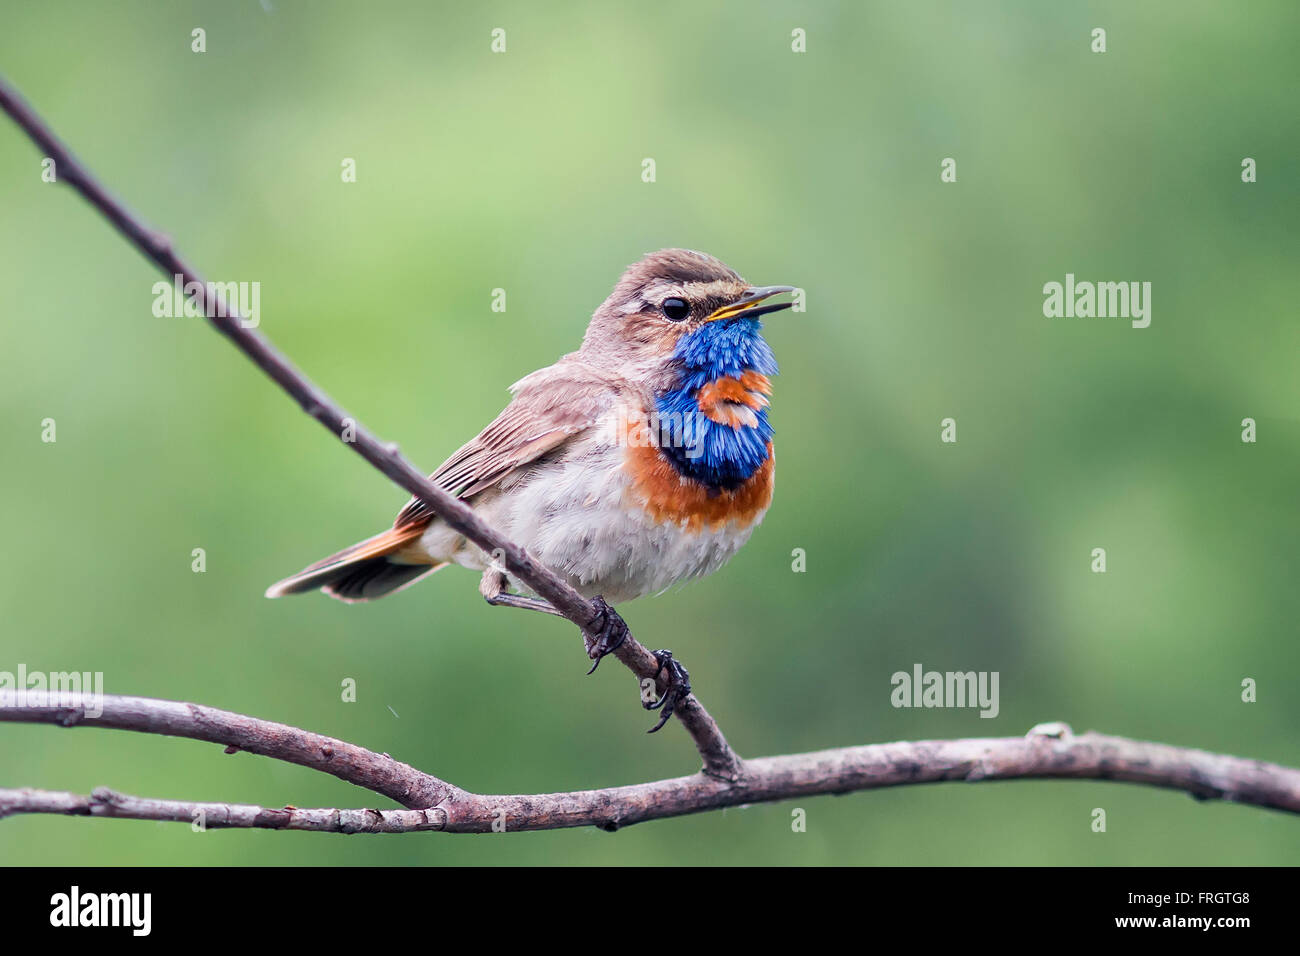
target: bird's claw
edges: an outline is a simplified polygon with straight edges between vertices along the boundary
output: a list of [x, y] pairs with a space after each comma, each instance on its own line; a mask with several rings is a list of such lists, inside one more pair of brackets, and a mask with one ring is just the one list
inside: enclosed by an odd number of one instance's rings
[[588, 657], [594, 661], [587, 675], [594, 673], [603, 657], [611, 653], [621, 646], [628, 636], [628, 629], [626, 624], [618, 613], [600, 595], [592, 598], [592, 603], [597, 609], [597, 613], [588, 629], [584, 633], [584, 641]]
[[655, 733], [664, 726], [684, 699], [691, 694], [691, 687], [689, 673], [683, 665], [674, 658], [670, 650], [663, 649], [652, 652], [659, 665], [654, 678], [657, 683], [659, 676], [666, 673], [667, 679], [664, 691], [657, 701], [647, 701], [642, 704], [648, 710], [660, 710], [660, 720], [648, 733]]
[[[657, 700], [644, 700], [643, 705], [647, 710], [660, 710], [659, 721], [647, 733], [654, 733], [661, 729], [673, 715], [684, 699], [691, 694], [689, 671], [675, 658], [670, 650], [662, 649], [652, 652], [658, 664], [653, 681], [656, 685], [660, 677], [666, 675], [664, 692]], [[594, 661], [587, 675], [594, 673], [602, 659], [619, 648], [629, 636], [628, 627], [619, 614], [600, 595], [591, 599], [597, 613], [584, 633], [584, 641], [588, 657]]]

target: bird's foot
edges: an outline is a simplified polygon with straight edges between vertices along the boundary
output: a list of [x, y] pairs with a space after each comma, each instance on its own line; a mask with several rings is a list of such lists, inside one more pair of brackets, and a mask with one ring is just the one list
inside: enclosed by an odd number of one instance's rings
[[657, 701], [643, 701], [643, 706], [649, 710], [660, 709], [660, 720], [648, 733], [654, 733], [663, 727], [684, 699], [691, 694], [691, 687], [689, 673], [683, 665], [674, 658], [670, 650], [662, 649], [652, 652], [659, 665], [654, 680], [657, 684], [659, 676], [666, 673], [666, 685], [663, 693]]
[[597, 609], [597, 614], [583, 634], [588, 657], [594, 661], [587, 675], [594, 673], [603, 657], [611, 653], [624, 643], [629, 633], [627, 625], [618, 613], [600, 595], [592, 598], [592, 603]]

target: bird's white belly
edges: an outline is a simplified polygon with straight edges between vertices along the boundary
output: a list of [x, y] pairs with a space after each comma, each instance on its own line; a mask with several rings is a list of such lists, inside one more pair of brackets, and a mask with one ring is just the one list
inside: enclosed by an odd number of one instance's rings
[[[623, 450], [617, 446], [600, 448], [589, 446], [584, 454], [539, 466], [515, 482], [472, 499], [476, 512], [547, 566], [561, 574], [585, 597], [600, 595], [613, 604], [661, 591], [680, 581], [709, 574], [721, 567], [749, 538], [761, 515], [741, 528], [731, 521], [719, 527], [688, 528], [685, 522], [655, 520], [629, 493], [630, 479], [622, 467]], [[485, 553], [436, 520], [420, 542], [429, 554], [479, 571], [489, 566]], [[510, 586], [521, 587], [512, 577]]]

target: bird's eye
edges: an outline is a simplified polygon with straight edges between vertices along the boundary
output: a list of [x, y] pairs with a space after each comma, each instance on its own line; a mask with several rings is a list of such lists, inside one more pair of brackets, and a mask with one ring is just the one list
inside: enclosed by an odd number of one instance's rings
[[689, 304], [685, 300], [675, 297], [671, 297], [664, 300], [661, 306], [664, 315], [670, 320], [676, 322], [686, 319], [690, 314], [691, 309]]

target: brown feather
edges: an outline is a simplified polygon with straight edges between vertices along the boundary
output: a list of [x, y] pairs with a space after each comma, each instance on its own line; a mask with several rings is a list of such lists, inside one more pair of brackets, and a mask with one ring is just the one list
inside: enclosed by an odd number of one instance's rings
[[386, 558], [419, 538], [427, 524], [419, 526], [413, 525], [403, 528], [392, 528], [312, 564], [295, 574], [271, 586], [266, 592], [267, 597], [278, 597], [318, 589], [347, 576], [359, 567], [378, 558]]
[[[592, 427], [613, 402], [622, 380], [606, 371], [584, 364], [575, 352], [551, 366], [527, 376], [512, 387], [514, 398], [498, 417], [477, 436], [451, 455], [429, 478], [460, 498], [469, 498], [501, 482], [506, 477], [560, 447], [570, 437]], [[414, 498], [399, 513], [394, 523], [394, 530], [412, 526], [427, 527], [434, 514], [422, 500]]]

